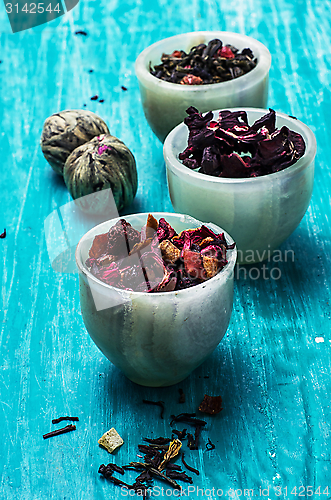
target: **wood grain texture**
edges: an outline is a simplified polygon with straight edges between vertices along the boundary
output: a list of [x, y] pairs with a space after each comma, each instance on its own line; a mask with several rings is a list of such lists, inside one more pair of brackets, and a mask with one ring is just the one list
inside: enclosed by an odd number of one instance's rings
[[[0, 240], [1, 286], [0, 343], [0, 424], [2, 429], [0, 498], [23, 500], [99, 500], [121, 497], [121, 491], [98, 476], [98, 465], [114, 461], [121, 465], [136, 458], [136, 450], [142, 436], [170, 435], [169, 417], [173, 413], [196, 410], [205, 393], [222, 396], [225, 408], [218, 416], [210, 417], [201, 437], [202, 449], [185, 453], [187, 462], [202, 472], [193, 482], [201, 488], [246, 489], [270, 488], [269, 499], [275, 498], [274, 486], [330, 488], [325, 500], [331, 497], [330, 402], [331, 297], [330, 172], [330, 65], [331, 1], [239, 0], [234, 2], [194, 0], [185, 4], [179, 1], [83, 0], [69, 13], [51, 24], [11, 35], [3, 4], [0, 8], [1, 33], [0, 38], [0, 123], [1, 191], [0, 231], [7, 228], [7, 239]], [[255, 278], [262, 265], [248, 266], [246, 280], [243, 271], [237, 275], [233, 316], [227, 335], [210, 359], [180, 385], [163, 389], [142, 388], [131, 383], [101, 355], [86, 333], [80, 313], [77, 275], [54, 273], [48, 258], [44, 233], [44, 219], [56, 208], [71, 200], [64, 184], [45, 162], [39, 144], [44, 119], [56, 111], [85, 107], [101, 116], [114, 134], [132, 150], [137, 161], [139, 184], [137, 196], [125, 213], [172, 210], [167, 190], [161, 143], [152, 134], [143, 115], [133, 61], [143, 48], [164, 37], [187, 31], [217, 29], [246, 33], [267, 45], [272, 55], [269, 106], [297, 117], [312, 127], [317, 139], [316, 176], [312, 202], [299, 227], [281, 248], [295, 253], [287, 262], [268, 263], [268, 273], [276, 266], [282, 274], [279, 280]], [[77, 431], [45, 441], [41, 436], [52, 429], [51, 419], [65, 414], [78, 415]], [[116, 427], [125, 444], [111, 457], [96, 442], [109, 427]], [[165, 420], [159, 420], [159, 409], [142, 404], [142, 399], [165, 400]], [[178, 387], [185, 391], [187, 404], [178, 404]], [[216, 445], [216, 450], [205, 451], [208, 436]], [[87, 38], [73, 35], [79, 28], [88, 31]], [[95, 93], [105, 100], [103, 104], [89, 100]], [[217, 498], [210, 491], [204, 498]], [[199, 498], [196, 491], [188, 498]]]

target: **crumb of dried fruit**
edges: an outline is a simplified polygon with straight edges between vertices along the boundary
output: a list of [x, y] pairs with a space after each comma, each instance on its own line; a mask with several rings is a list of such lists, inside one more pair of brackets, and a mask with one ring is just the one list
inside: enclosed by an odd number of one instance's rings
[[189, 74], [188, 73], [180, 82], [180, 84], [185, 85], [199, 85], [203, 84], [203, 80], [200, 77]]
[[207, 278], [211, 278], [217, 274], [218, 270], [218, 259], [214, 257], [203, 256], [203, 266], [206, 272], [207, 276]]
[[208, 396], [207, 393], [204, 397], [204, 398], [199, 407], [199, 411], [210, 414], [215, 414], [219, 413], [222, 409], [221, 404], [222, 406], [222, 400], [221, 396]]
[[125, 219], [121, 219], [108, 231], [108, 252], [115, 256], [125, 256], [129, 254], [134, 245], [140, 241], [140, 235], [139, 231], [135, 230]]
[[98, 443], [102, 446], [110, 453], [114, 452], [113, 451], [124, 443], [123, 439], [121, 437], [114, 428], [112, 428], [105, 433], [104, 433], [102, 437], [98, 440]]
[[161, 249], [163, 259], [167, 262], [170, 263], [175, 263], [176, 261], [180, 256], [180, 250], [172, 243], [168, 240], [163, 240], [159, 245], [160, 251]]
[[108, 237], [107, 232], [106, 234], [102, 234], [95, 236], [91, 249], [89, 251], [89, 257], [92, 258], [99, 258], [104, 254], [106, 253], [108, 245]]

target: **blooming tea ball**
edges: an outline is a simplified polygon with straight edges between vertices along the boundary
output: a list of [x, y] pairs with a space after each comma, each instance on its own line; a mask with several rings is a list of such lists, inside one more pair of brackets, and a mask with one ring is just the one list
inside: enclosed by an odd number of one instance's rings
[[86, 110], [67, 110], [54, 114], [45, 120], [41, 138], [41, 145], [42, 151], [46, 159], [56, 173], [63, 175], [63, 171], [64, 165], [68, 157], [74, 149], [101, 134], [109, 134], [109, 130], [105, 122], [98, 116], [94, 113]]
[[[121, 141], [115, 137], [104, 133], [72, 151], [65, 164], [63, 174], [66, 185], [72, 197], [76, 200], [82, 198], [77, 205], [84, 211], [92, 213], [103, 213], [110, 203], [109, 190], [111, 190], [117, 209], [120, 210], [132, 202], [137, 190], [137, 176], [136, 163], [133, 155], [127, 146]], [[101, 191], [100, 196], [94, 197], [92, 203], [89, 197], [84, 199], [87, 195]]]

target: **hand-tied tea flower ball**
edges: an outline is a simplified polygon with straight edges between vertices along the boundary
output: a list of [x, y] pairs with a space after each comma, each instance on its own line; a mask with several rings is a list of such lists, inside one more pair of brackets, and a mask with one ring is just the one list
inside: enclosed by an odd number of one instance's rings
[[45, 157], [52, 167], [59, 175], [63, 175], [67, 187], [74, 200], [102, 190], [102, 195], [86, 199], [81, 199], [77, 204], [83, 211], [95, 214], [102, 213], [115, 201], [117, 209], [121, 210], [132, 202], [137, 190], [137, 172], [134, 156], [124, 143], [115, 137], [110, 135], [107, 124], [98, 116], [94, 113], [86, 110], [67, 110], [54, 114], [45, 120], [41, 140], [41, 147]]
[[[137, 173], [135, 160], [133, 155], [127, 146], [121, 141], [115, 137], [108, 134], [102, 134], [74, 150], [67, 159], [64, 168], [64, 179], [67, 187], [74, 200], [102, 190], [111, 189], [118, 210], [120, 210], [132, 202], [137, 190]], [[110, 199], [105, 196], [100, 196], [96, 201], [93, 207], [80, 204], [80, 209], [91, 211], [91, 207], [94, 213], [102, 213]]]
[[44, 124], [41, 139], [41, 145], [42, 151], [46, 159], [50, 164], [54, 171], [60, 175], [63, 175], [63, 170], [66, 160], [73, 150], [89, 141], [93, 138], [101, 134], [109, 134], [109, 130], [105, 122], [98, 116], [94, 113], [86, 110], [66, 110], [55, 114], [47, 118]]

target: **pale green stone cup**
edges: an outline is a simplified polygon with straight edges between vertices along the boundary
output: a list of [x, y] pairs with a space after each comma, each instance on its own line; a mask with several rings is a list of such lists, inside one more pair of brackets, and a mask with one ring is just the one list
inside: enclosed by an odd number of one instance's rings
[[[183, 121], [186, 115], [185, 111], [190, 106], [196, 107], [201, 112], [222, 108], [242, 106], [267, 107], [268, 93], [269, 71], [271, 63], [271, 56], [269, 50], [262, 43], [251, 37], [237, 33], [221, 31], [198, 31], [177, 35], [157, 42], [146, 48], [138, 57], [135, 64], [135, 70], [139, 83], [142, 104], [147, 121], [158, 138], [163, 141], [168, 133], [177, 125]], [[232, 80], [215, 84], [201, 85], [182, 85], [164, 81], [153, 76], [149, 70], [149, 65], [160, 64], [162, 53], [171, 53], [175, 50], [182, 50], [189, 52], [192, 47], [203, 43], [208, 44], [208, 42], [216, 38], [220, 39], [224, 45], [231, 44], [240, 50], [249, 47], [257, 59], [257, 64], [255, 68], [246, 74]]]
[[[172, 385], [183, 380], [211, 354], [223, 337], [227, 329], [232, 313], [234, 268], [237, 254], [236, 249], [228, 250], [228, 263], [217, 275], [203, 283], [193, 287], [177, 291], [158, 293], [134, 292], [117, 289], [100, 281], [89, 272], [85, 264], [94, 237], [98, 234], [106, 233], [119, 219], [114, 219], [97, 226], [84, 235], [77, 246], [76, 259], [79, 272], [81, 311], [86, 328], [92, 339], [105, 356], [131, 380], [140, 385], [155, 387]], [[182, 230], [201, 226], [201, 222], [189, 216], [170, 213], [152, 213], [157, 219], [164, 217], [178, 233]], [[124, 217], [138, 231], [146, 222], [148, 214], [137, 214]], [[217, 233], [225, 232], [214, 224], [205, 224]], [[226, 232], [225, 237], [229, 244], [234, 242]]]

